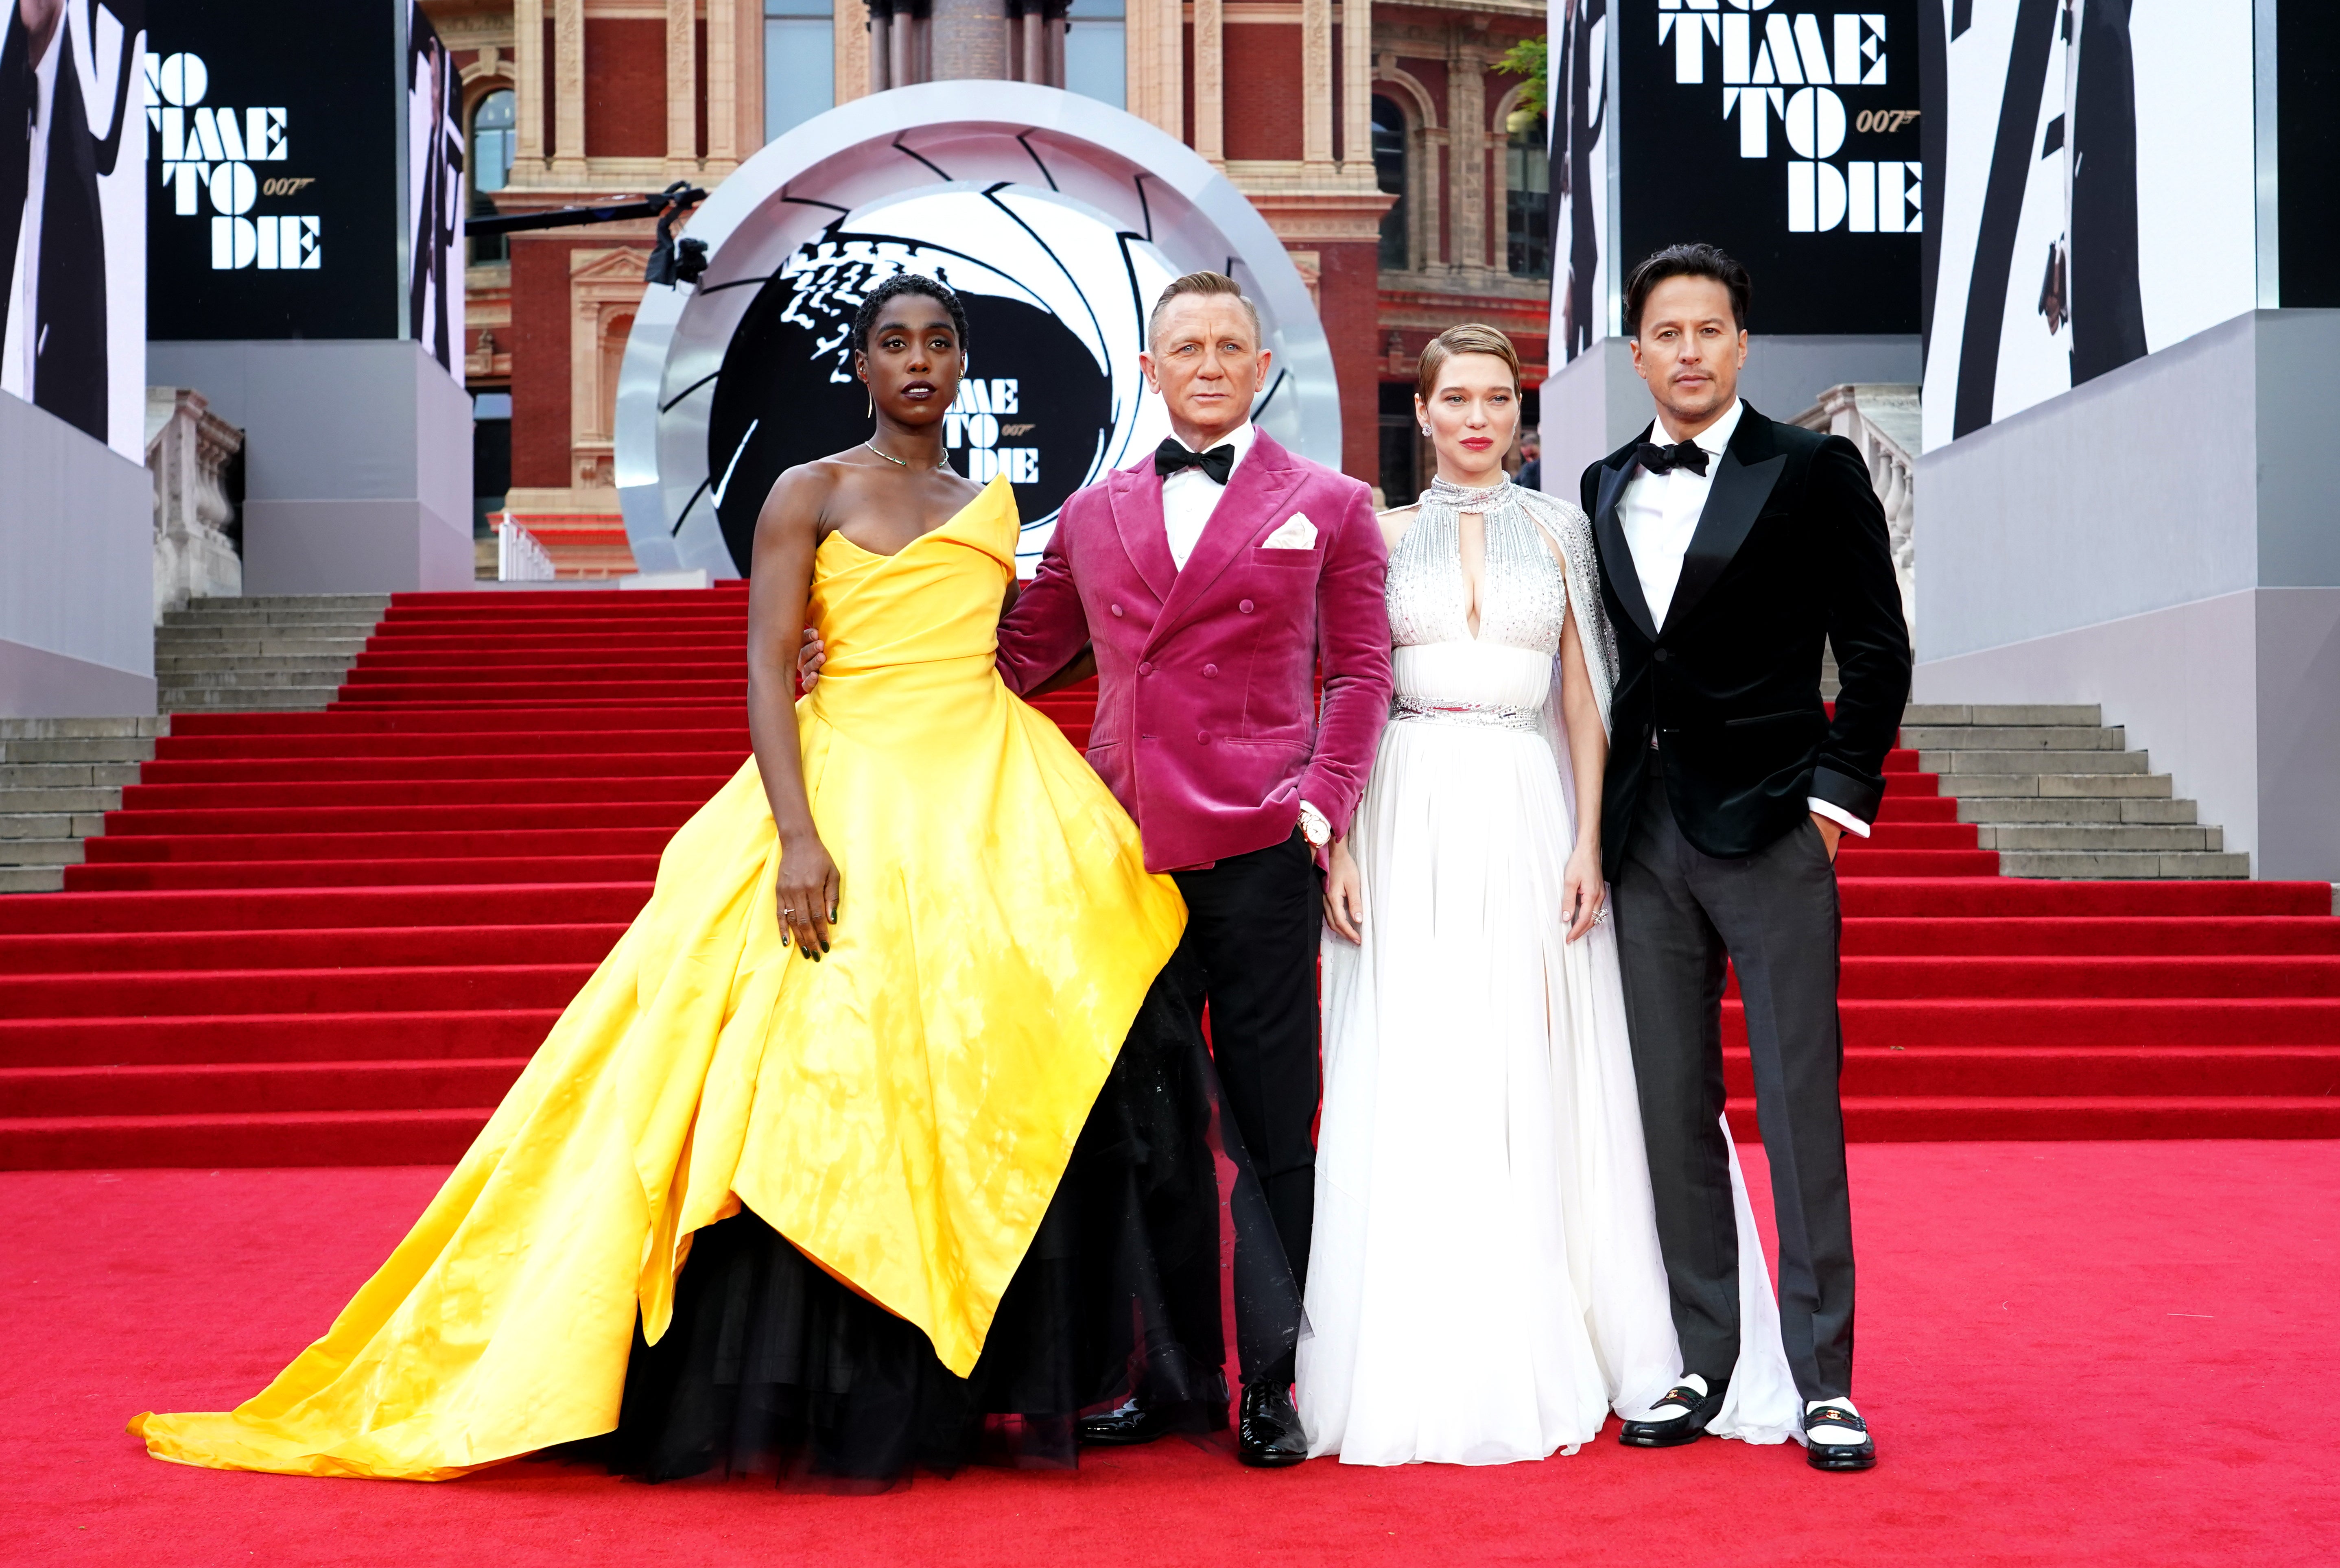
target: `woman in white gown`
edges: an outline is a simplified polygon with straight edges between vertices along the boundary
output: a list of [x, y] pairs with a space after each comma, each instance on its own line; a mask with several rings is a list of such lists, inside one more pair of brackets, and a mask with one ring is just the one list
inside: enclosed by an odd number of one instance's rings
[[[1314, 1244], [1297, 1373], [1298, 1407], [1314, 1454], [1373, 1464], [1533, 1461], [1593, 1438], [1610, 1412], [1641, 1419], [1681, 1374], [1657, 1233], [1598, 843], [1607, 704], [1615, 655], [1601, 604], [1589, 523], [1575, 506], [1509, 484], [1501, 465], [1520, 422], [1517, 354], [1492, 327], [1448, 331], [1423, 353], [1416, 412], [1436, 447], [1439, 477], [1416, 507], [1384, 514], [1396, 700], [1351, 835], [1333, 849], [1323, 967], [1325, 1069]], [[1799, 1409], [1760, 1242], [1735, 1166], [1746, 1344], [1711, 1434], [1778, 1443], [1797, 1428]]]

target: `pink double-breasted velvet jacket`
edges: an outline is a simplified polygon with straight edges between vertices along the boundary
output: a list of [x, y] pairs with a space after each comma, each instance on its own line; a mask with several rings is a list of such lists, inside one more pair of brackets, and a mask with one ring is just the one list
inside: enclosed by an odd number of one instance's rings
[[[1020, 693], [1033, 690], [1094, 644], [1100, 695], [1087, 753], [1090, 763], [1138, 824], [1149, 870], [1198, 868], [1289, 839], [1305, 798], [1344, 834], [1363, 788], [1392, 694], [1390, 634], [1384, 601], [1385, 547], [1364, 484], [1292, 454], [1263, 432], [1236, 468], [1183, 571], [1171, 556], [1153, 456], [1076, 493], [1066, 503], [1036, 574], [999, 627], [998, 664], [1004, 680]], [[1316, 529], [1308, 550], [1263, 545], [1297, 512]], [[1321, 662], [1324, 697], [1319, 713], [1314, 681]]]

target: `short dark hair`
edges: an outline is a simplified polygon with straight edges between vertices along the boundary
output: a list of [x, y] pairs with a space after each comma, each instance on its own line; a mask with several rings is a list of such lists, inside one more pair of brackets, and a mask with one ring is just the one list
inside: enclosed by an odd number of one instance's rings
[[1752, 284], [1745, 266], [1716, 246], [1704, 243], [1682, 243], [1663, 248], [1640, 262], [1630, 273], [1624, 292], [1623, 327], [1626, 338], [1638, 338], [1642, 311], [1650, 293], [1660, 282], [1675, 277], [1704, 277], [1722, 283], [1729, 292], [1735, 325], [1740, 330], [1746, 329]]
[[943, 305], [950, 317], [962, 355], [968, 350], [967, 317], [960, 299], [947, 286], [926, 275], [905, 272], [887, 279], [865, 296], [856, 314], [852, 330], [852, 345], [857, 352], [867, 352], [870, 336], [883, 306], [898, 297], [911, 293], [929, 298]]

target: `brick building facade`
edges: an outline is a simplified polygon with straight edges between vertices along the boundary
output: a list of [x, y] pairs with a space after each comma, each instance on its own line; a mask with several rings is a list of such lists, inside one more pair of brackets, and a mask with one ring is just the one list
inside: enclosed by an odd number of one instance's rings
[[[1191, 144], [1247, 194], [1284, 242], [1319, 303], [1342, 394], [1344, 469], [1402, 497], [1422, 475], [1409, 396], [1418, 352], [1434, 332], [1462, 320], [1490, 320], [1511, 332], [1532, 367], [1544, 363], [1548, 280], [1541, 124], [1512, 127], [1522, 80], [1494, 68], [1508, 49], [1543, 29], [1544, 0], [1477, 0], [1469, 5], [1330, 0], [1076, 0], [1048, 6], [1047, 78], [1124, 106]], [[426, 0], [426, 9], [461, 65], [474, 213], [540, 211], [657, 190], [679, 178], [710, 188], [765, 142], [815, 112], [882, 86], [905, 57], [919, 74], [967, 74], [967, 13], [984, 0], [893, 0], [876, 8], [918, 28], [918, 51], [873, 50], [868, 0]], [[641, 288], [653, 225], [644, 220], [476, 241], [468, 276], [466, 377], [478, 410], [479, 514], [506, 508], [546, 542], [564, 575], [610, 575], [630, 571], [611, 470], [615, 380]], [[1014, 19], [989, 57], [1022, 72]]]

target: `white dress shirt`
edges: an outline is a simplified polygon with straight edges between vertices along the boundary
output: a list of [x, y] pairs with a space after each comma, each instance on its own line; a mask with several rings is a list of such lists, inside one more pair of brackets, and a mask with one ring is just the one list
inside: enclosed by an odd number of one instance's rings
[[[1620, 500], [1619, 518], [1650, 614], [1663, 628], [1689, 547], [1702, 515], [1715, 472], [1745, 411], [1743, 402], [1737, 402], [1719, 419], [1691, 439], [1710, 455], [1705, 475], [1683, 466], [1661, 475], [1637, 468]], [[1808, 797], [1809, 809], [1826, 817], [1859, 837], [1869, 837], [1870, 827], [1835, 803]], [[1660, 414], [1651, 439], [1666, 445], [1678, 442]]]
[[[1175, 564], [1182, 571], [1225, 489], [1198, 467], [1188, 467], [1163, 481], [1163, 505], [1169, 551]], [[1254, 445], [1256, 432], [1248, 421], [1214, 445], [1226, 444], [1234, 448], [1234, 464], [1230, 470], [1230, 479]]]

